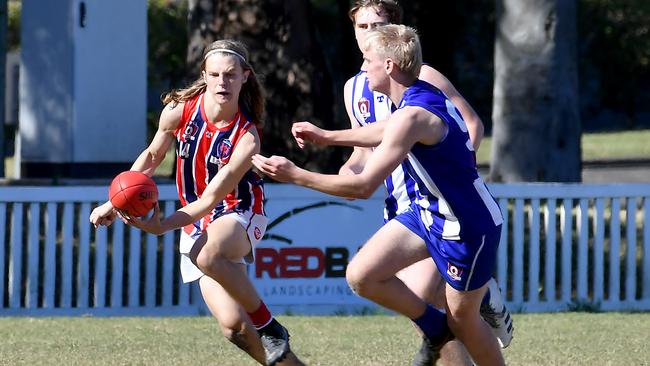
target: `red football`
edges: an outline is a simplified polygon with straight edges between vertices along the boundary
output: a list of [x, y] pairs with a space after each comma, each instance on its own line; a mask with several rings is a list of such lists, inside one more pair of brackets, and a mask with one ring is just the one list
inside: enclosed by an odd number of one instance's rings
[[141, 172], [131, 171], [126, 171], [117, 175], [113, 180], [109, 189], [109, 199], [114, 207], [125, 212], [130, 216], [139, 217], [145, 216], [154, 206], [158, 199], [158, 190], [154, 181], [149, 177]]

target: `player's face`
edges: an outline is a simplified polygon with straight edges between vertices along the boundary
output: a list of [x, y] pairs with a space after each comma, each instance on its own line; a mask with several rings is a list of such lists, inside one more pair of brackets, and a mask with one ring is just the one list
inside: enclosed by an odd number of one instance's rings
[[354, 27], [356, 40], [360, 50], [362, 49], [362, 46], [365, 39], [365, 34], [367, 31], [379, 26], [388, 24], [388, 19], [378, 13], [376, 8], [370, 7], [365, 7], [358, 10], [355, 15], [355, 22]]
[[369, 89], [373, 91], [378, 91], [387, 94], [387, 86], [388, 76], [385, 69], [385, 59], [377, 55], [374, 51], [367, 49], [363, 53], [364, 62], [362, 68], [367, 73], [368, 85]]
[[243, 84], [246, 80], [250, 71], [243, 69], [236, 55], [232, 55], [215, 54], [207, 58], [203, 76], [207, 86], [207, 91], [214, 99], [219, 104], [224, 104], [230, 102], [237, 103], [240, 92]]

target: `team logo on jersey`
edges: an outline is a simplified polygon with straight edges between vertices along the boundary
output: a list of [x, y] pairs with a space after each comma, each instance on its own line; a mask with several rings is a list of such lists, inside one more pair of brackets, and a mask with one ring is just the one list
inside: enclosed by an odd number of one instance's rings
[[259, 227], [255, 227], [254, 230], [254, 236], [256, 240], [260, 240], [262, 235], [260, 230]]
[[448, 262], [448, 266], [447, 273], [453, 280], [457, 281], [461, 281], [461, 277], [463, 272], [462, 268], [459, 268], [455, 266]]
[[358, 104], [358, 108], [361, 116], [364, 120], [370, 117], [370, 103], [368, 99], [364, 97], [363, 97], [361, 98], [360, 98], [357, 104]]
[[224, 139], [220, 141], [219, 140], [216, 151], [217, 156], [219, 165], [221, 166], [225, 165], [228, 161], [231, 155], [232, 151], [232, 142], [228, 139]]
[[213, 134], [212, 132], [208, 131], [205, 133], [205, 137], [208, 139], [212, 138]]
[[194, 121], [190, 121], [186, 126], [183, 133], [182, 137], [184, 141], [191, 140], [189, 139], [194, 140], [194, 136], [198, 130], [198, 127]]

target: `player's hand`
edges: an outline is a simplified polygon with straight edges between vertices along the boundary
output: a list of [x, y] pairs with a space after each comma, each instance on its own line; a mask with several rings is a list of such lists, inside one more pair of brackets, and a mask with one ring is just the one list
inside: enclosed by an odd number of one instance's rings
[[326, 131], [318, 127], [307, 121], [293, 123], [291, 130], [292, 134], [298, 145], [302, 149], [307, 143], [311, 143], [319, 145], [329, 145], [326, 136]]
[[89, 217], [89, 221], [97, 228], [100, 226], [110, 226], [114, 221], [116, 217], [116, 214], [110, 201], [107, 202], [95, 208], [91, 213]]
[[293, 162], [282, 156], [277, 156], [265, 157], [259, 154], [255, 154], [252, 158], [253, 164], [261, 171], [275, 180], [281, 182], [294, 182], [295, 180], [298, 169]]
[[157, 201], [153, 208], [153, 212], [148, 219], [142, 219], [135, 217], [130, 216], [125, 212], [116, 209], [118, 215], [124, 223], [136, 227], [143, 231], [156, 235], [162, 235], [165, 231], [161, 224], [160, 215], [160, 209]]

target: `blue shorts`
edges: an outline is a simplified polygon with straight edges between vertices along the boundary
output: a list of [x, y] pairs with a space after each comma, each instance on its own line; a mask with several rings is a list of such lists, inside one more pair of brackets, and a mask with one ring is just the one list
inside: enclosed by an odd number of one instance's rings
[[448, 284], [460, 291], [470, 291], [482, 287], [492, 276], [496, 260], [497, 249], [500, 241], [501, 225], [495, 226], [493, 230], [482, 235], [477, 235], [475, 239], [449, 240], [441, 239], [430, 232], [425, 226], [420, 217], [419, 209], [412, 206], [408, 210], [396, 216], [396, 220], [423, 239], [431, 256], [435, 263], [439, 272]]

